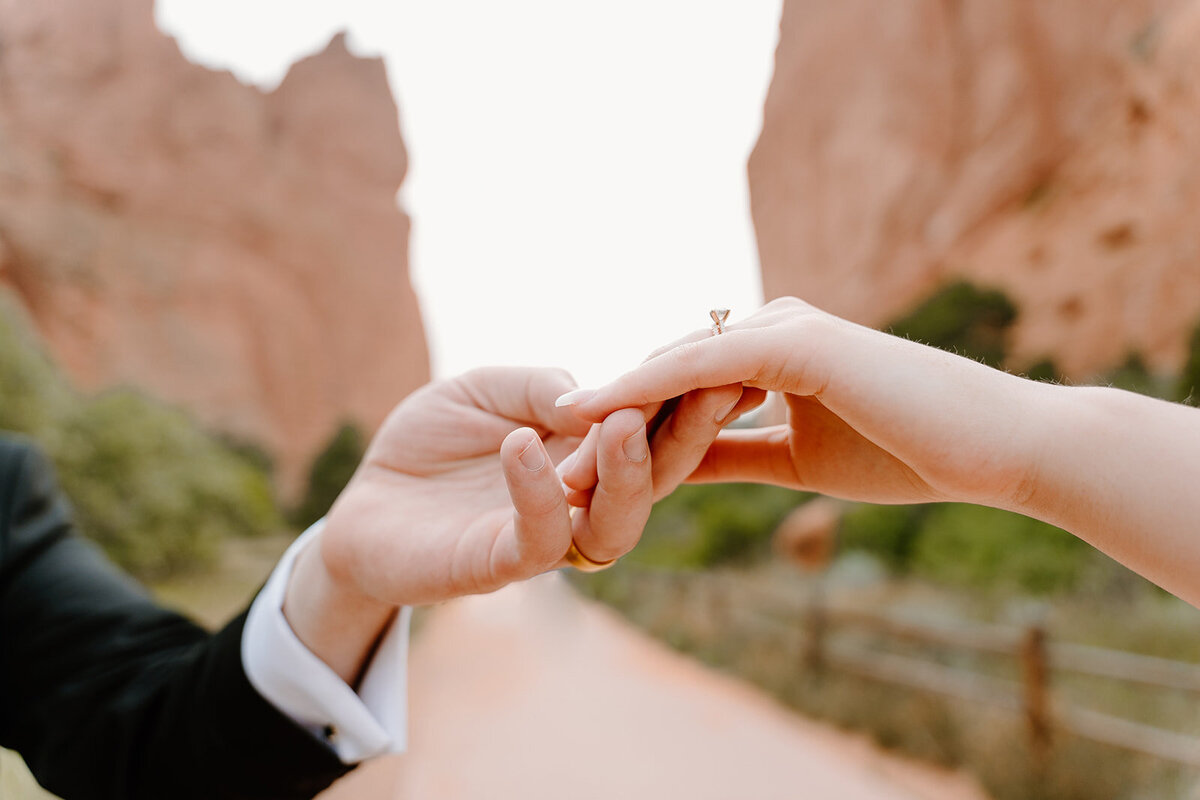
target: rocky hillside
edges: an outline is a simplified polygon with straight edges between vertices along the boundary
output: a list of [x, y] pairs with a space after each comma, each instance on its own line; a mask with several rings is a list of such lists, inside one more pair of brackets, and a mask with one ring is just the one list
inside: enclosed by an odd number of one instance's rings
[[84, 389], [129, 382], [194, 411], [202, 420], [234, 436], [263, 444], [277, 459], [284, 488], [294, 492], [311, 456], [346, 417], [372, 429], [398, 399], [429, 378], [428, 358], [419, 310], [407, 274], [408, 220], [394, 199], [408, 164], [382, 62], [354, 57], [339, 36], [323, 52], [296, 64], [279, 87], [269, 94], [188, 62], [153, 23], [152, 0], [60, 0], [50, 3], [0, 2], [0, 279], [28, 308], [54, 356]]
[[1065, 374], [1081, 378], [1139, 351], [1155, 369], [1178, 369], [1189, 333], [1200, 317], [1200, 1], [1194, 0], [1011, 0], [917, 0], [909, 2], [786, 0], [762, 133], [749, 164], [752, 204], [767, 296], [794, 294], [863, 323], [878, 324], [896, 316], [937, 285], [956, 276], [1002, 288], [1020, 308], [1012, 359], [1017, 367], [1051, 354]]

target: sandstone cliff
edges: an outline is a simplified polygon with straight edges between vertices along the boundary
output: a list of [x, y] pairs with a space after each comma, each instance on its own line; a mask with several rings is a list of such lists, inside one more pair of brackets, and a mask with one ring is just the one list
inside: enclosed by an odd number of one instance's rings
[[27, 305], [54, 355], [84, 389], [128, 382], [189, 408], [214, 427], [265, 445], [278, 459], [285, 488], [294, 491], [312, 454], [345, 416], [371, 430], [398, 399], [429, 378], [428, 360], [417, 302], [407, 277], [408, 220], [394, 200], [408, 163], [382, 62], [351, 56], [339, 36], [323, 52], [296, 64], [278, 89], [268, 94], [186, 61], [173, 41], [154, 28], [151, 0], [33, 2], [0, 0], [0, 282], [12, 287]]
[[1139, 350], [1159, 370], [1179, 367], [1188, 333], [1200, 317], [1200, 4], [1195, 0], [1013, 0], [920, 0], [908, 2], [785, 0], [775, 72], [766, 102], [763, 132], [749, 163], [753, 212], [767, 297], [791, 293], [865, 324], [882, 324], [948, 278], [961, 277], [1004, 289], [1021, 308], [1012, 361], [1019, 366], [1051, 353], [1067, 374], [1081, 378]]

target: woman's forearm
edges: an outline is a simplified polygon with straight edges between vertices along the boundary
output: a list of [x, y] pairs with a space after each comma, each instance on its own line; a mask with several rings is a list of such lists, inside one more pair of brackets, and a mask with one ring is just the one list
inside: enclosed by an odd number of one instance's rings
[[1018, 410], [1045, 439], [1024, 491], [1013, 498], [1012, 510], [1050, 522], [1080, 537], [1188, 602], [1200, 605], [1200, 421], [1200, 410], [1109, 388], [1048, 386], [1042, 406]]
[[1030, 381], [907, 341], [883, 338], [872, 330], [849, 328], [829, 351], [838, 385], [837, 408], [843, 418], [868, 430], [873, 441], [899, 455], [947, 499], [986, 504], [1023, 513], [1062, 527], [1192, 604], [1200, 603], [1200, 409], [1106, 387], [1071, 387]]

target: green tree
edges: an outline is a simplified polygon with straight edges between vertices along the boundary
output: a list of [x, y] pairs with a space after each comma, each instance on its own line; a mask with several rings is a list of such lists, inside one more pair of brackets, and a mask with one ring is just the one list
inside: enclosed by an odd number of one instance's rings
[[1017, 308], [1003, 293], [997, 290], [979, 288], [967, 282], [954, 282], [943, 287], [907, 314], [895, 320], [884, 328], [895, 334], [982, 361], [990, 366], [999, 367], [1005, 359], [1007, 331], [1017, 318]]
[[1075, 587], [1093, 561], [1095, 551], [1085, 542], [1054, 526], [1012, 512], [966, 504], [933, 505], [926, 517], [912, 554], [912, 568], [915, 575], [941, 583], [971, 587], [975, 589], [1018, 588], [1031, 593], [1044, 594], [1069, 590]]
[[1188, 350], [1188, 355], [1175, 390], [1175, 396], [1177, 400], [1194, 405], [1200, 405], [1200, 324], [1198, 322], [1191, 335]]
[[326, 514], [359, 465], [365, 452], [364, 436], [352, 422], [343, 422], [324, 448], [316, 457], [311, 465], [305, 496], [291, 515], [291, 521], [298, 528], [306, 528]]
[[909, 568], [914, 549], [931, 506], [927, 505], [884, 505], [860, 504], [844, 514], [839, 525], [838, 542], [840, 549], [864, 551], [874, 555], [896, 572], [906, 572]]
[[1104, 376], [1103, 381], [1114, 387], [1141, 394], [1165, 399], [1173, 393], [1170, 378], [1152, 373], [1140, 354], [1131, 351], [1123, 363]]
[[127, 388], [103, 393], [79, 405], [60, 424], [60, 434], [52, 454], [64, 489], [73, 502], [80, 528], [99, 543], [119, 564], [144, 577], [157, 577], [211, 562], [224, 535], [256, 535], [282, 527], [267, 474], [202, 431], [183, 412], [158, 404]]
[[1062, 382], [1062, 376], [1053, 360], [1047, 357], [1040, 360], [1028, 366], [1022, 371], [1025, 377], [1031, 380], [1045, 382]]
[[61, 484], [73, 504], [81, 532], [97, 541], [122, 566], [146, 579], [209, 563], [221, 537], [230, 534], [253, 535], [282, 526], [267, 473], [201, 429], [188, 415], [126, 388], [88, 397], [75, 392], [41, 349], [27, 318], [10, 298], [0, 294], [0, 429], [27, 434], [37, 440], [55, 464]]
[[654, 507], [640, 544], [628, 557], [632, 562], [655, 567], [696, 569], [732, 563], [743, 563], [768, 554], [772, 535], [787, 513], [811, 496], [778, 487], [753, 484], [712, 484], [681, 487]]
[[50, 360], [44, 355], [32, 333], [31, 325], [21, 309], [6, 295], [0, 294], [0, 428], [19, 432], [40, 438], [52, 432], [56, 421], [64, 415], [74, 399], [67, 385]]

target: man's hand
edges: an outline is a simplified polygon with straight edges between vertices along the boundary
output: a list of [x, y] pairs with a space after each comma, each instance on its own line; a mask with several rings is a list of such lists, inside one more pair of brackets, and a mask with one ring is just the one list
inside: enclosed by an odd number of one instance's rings
[[[652, 472], [642, 412], [619, 409], [596, 427], [598, 483], [589, 505], [572, 515], [554, 465], [575, 449], [592, 426], [567, 409], [554, 407], [555, 398], [575, 385], [567, 374], [558, 370], [492, 368], [426, 386], [395, 408], [372, 442], [362, 464], [329, 513], [317, 546], [307, 548], [297, 561], [284, 605], [285, 616], [302, 642], [352, 684], [396, 606], [431, 603], [466, 594], [488, 592], [563, 565], [563, 558], [573, 538], [583, 553], [598, 561], [618, 557], [632, 548], [640, 536], [652, 504]], [[690, 449], [704, 452], [716, 429], [701, 443]]]
[[390, 605], [426, 604], [465, 594], [488, 592], [560, 565], [574, 535], [605, 545], [597, 559], [618, 556], [634, 546], [651, 508], [649, 453], [641, 414], [629, 411], [610, 414], [600, 427], [602, 476], [606, 491], [572, 519], [554, 464], [574, 450], [590, 427], [567, 409], [554, 408], [555, 394], [574, 383], [562, 371], [538, 369], [484, 369], [421, 389], [397, 407], [374, 439], [358, 472], [331, 510], [322, 539], [322, 555], [332, 577]]

